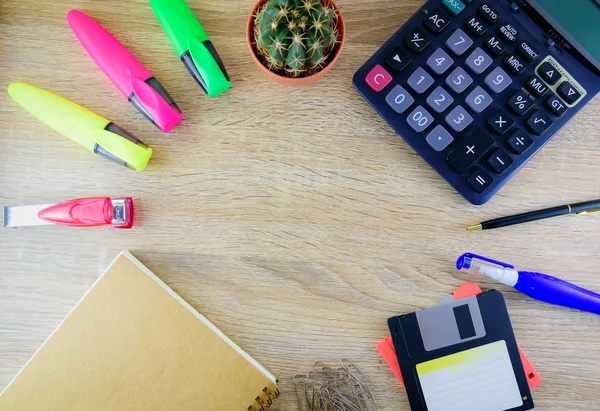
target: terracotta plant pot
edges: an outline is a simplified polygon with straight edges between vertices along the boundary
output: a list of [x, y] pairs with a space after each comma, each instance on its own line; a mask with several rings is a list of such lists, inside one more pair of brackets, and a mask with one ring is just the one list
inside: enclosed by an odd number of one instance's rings
[[257, 56], [255, 48], [254, 31], [255, 26], [254, 21], [259, 8], [270, 0], [259, 0], [253, 8], [248, 20], [246, 36], [248, 47], [253, 58], [258, 66], [269, 79], [281, 84], [291, 86], [305, 86], [313, 83], [323, 78], [333, 67], [339, 57], [343, 47], [345, 39], [345, 25], [342, 14], [337, 5], [333, 0], [329, 0], [337, 15], [337, 27], [339, 34], [339, 44], [334, 55], [323, 69], [309, 76], [293, 78], [280, 75], [271, 71], [262, 63], [261, 59]]

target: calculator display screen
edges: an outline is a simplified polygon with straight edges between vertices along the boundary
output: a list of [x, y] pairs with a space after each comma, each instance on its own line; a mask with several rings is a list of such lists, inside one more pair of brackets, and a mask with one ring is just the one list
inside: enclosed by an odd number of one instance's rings
[[536, 0], [529, 3], [533, 3], [540, 12], [544, 12], [562, 27], [563, 34], [568, 40], [574, 44], [578, 44], [586, 53], [588, 58], [591, 57], [598, 68], [600, 61], [600, 0], [574, 0], [570, 1], [560, 0]]

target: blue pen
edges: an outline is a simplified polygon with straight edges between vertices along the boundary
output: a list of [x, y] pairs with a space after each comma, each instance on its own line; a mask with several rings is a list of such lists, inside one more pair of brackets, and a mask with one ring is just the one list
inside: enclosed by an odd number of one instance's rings
[[457, 269], [481, 275], [512, 287], [534, 299], [552, 304], [576, 309], [593, 313], [600, 314], [600, 294], [587, 290], [565, 281], [542, 273], [522, 271], [517, 271], [513, 265], [508, 264], [470, 253], [466, 253], [458, 258], [456, 265]]

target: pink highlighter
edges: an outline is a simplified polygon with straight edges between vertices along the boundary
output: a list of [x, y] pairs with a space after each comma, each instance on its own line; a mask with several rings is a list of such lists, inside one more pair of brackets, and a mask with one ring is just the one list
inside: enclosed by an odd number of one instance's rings
[[146, 117], [163, 132], [167, 133], [182, 121], [184, 115], [165, 89], [141, 63], [113, 36], [97, 22], [79, 10], [72, 10], [68, 13], [67, 18], [72, 30], [93, 60], [124, 96]]

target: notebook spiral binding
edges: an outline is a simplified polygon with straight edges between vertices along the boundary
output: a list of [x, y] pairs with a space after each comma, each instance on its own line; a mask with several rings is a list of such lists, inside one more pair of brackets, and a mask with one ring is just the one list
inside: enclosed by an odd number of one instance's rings
[[263, 389], [263, 393], [268, 397], [265, 399], [261, 398], [261, 396], [257, 396], [255, 400], [261, 407], [257, 408], [253, 405], [248, 407], [248, 411], [265, 411], [265, 408], [269, 408], [272, 404], [274, 398], [275, 399], [280, 395], [279, 388], [274, 391], [269, 390], [267, 386]]

